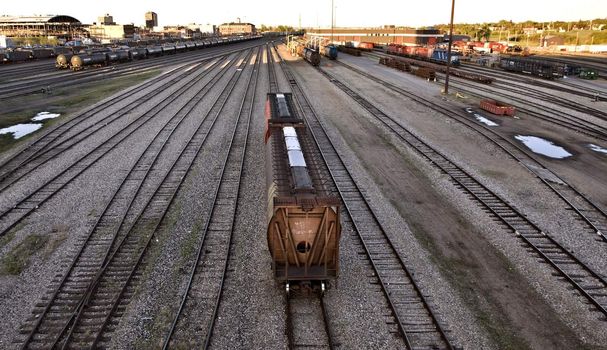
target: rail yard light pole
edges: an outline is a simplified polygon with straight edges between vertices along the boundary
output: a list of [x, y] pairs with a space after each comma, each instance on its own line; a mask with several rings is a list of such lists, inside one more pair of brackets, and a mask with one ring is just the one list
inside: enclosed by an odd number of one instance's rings
[[454, 12], [455, 0], [452, 0], [451, 14], [450, 21], [449, 39], [447, 55], [447, 63], [445, 81], [444, 94], [448, 96], [449, 78], [449, 74], [451, 63], [451, 52], [453, 37], [453, 28]]
[[332, 9], [331, 14], [331, 44], [333, 44], [334, 36], [334, 0], [331, 0], [331, 5]]

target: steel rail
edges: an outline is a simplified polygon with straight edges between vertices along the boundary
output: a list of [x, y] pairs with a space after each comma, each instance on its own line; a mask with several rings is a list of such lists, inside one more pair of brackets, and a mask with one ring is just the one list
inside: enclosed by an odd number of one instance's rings
[[[30, 84], [24, 84], [20, 87], [16, 87], [9, 91], [0, 91], [0, 101], [8, 98], [25, 95], [38, 92], [43, 87], [50, 85], [55, 88], [80, 83], [91, 82], [125, 74], [136, 73], [163, 67], [175, 63], [184, 63], [190, 60], [198, 60], [204, 55], [217, 53], [222, 54], [229, 54], [232, 52], [225, 52], [225, 46], [221, 45], [194, 51], [177, 54], [171, 54], [160, 57], [152, 57], [145, 60], [137, 60], [122, 64], [101, 68], [96, 70], [88, 69], [77, 72], [72, 72], [68, 77], [62, 76], [40, 81], [38, 86], [32, 88]], [[242, 42], [230, 45], [241, 46], [233, 50], [238, 51], [246, 50], [259, 45], [256, 39], [251, 42]]]
[[550, 265], [591, 303], [595, 306], [597, 310], [607, 316], [607, 283], [603, 278], [556, 241], [553, 237], [547, 234], [512, 206], [477, 180], [471, 175], [437, 150], [427, 144], [395, 120], [331, 75], [318, 68], [321, 73], [381, 122], [406, 144], [413, 148], [451, 178], [456, 184], [470, 194], [474, 199], [497, 217], [536, 252], [540, 257]]
[[[36, 314], [36, 321], [33, 327], [24, 343], [24, 349], [31, 340], [53, 305], [57, 306], [56, 301], [61, 291], [68, 287], [69, 279], [75, 280], [77, 275], [82, 274], [86, 275], [87, 271], [77, 271], [77, 265], [85, 266], [85, 270], [94, 269], [89, 261], [90, 257], [84, 256], [85, 251], [89, 250], [101, 260], [93, 264], [100, 268], [111, 247], [117, 239], [119, 231], [132, 207], [141, 187], [148, 177], [152, 168], [156, 163], [159, 156], [165, 148], [171, 136], [177, 128], [186, 118], [200, 101], [220, 79], [230, 66], [228, 65], [223, 69], [216, 73], [214, 78], [198, 92], [203, 92], [196, 101], [185, 105], [169, 120], [164, 125], [154, 136], [122, 181], [120, 185], [104, 208], [103, 212], [98, 217], [68, 269], [50, 298], [42, 313]], [[122, 200], [128, 202], [125, 209], [119, 217], [112, 205]], [[123, 192], [134, 191], [129, 200], [129, 193], [119, 195]], [[135, 182], [135, 188], [129, 188], [129, 182]], [[74, 288], [83, 282], [76, 281]], [[89, 279], [93, 277], [89, 271]], [[112, 232], [102, 232], [108, 229]], [[107, 236], [112, 237], [108, 242]], [[157, 141], [161, 145], [155, 144]]]
[[[24, 177], [31, 173], [41, 166], [53, 160], [64, 152], [88, 140], [88, 138], [94, 135], [117, 122], [121, 122], [123, 117], [137, 108], [147, 103], [160, 94], [156, 91], [150, 91], [143, 96], [121, 108], [120, 111], [95, 122], [71, 137], [65, 138], [61, 141], [53, 145], [53, 142], [77, 126], [79, 126], [83, 123], [90, 117], [94, 116], [98, 111], [94, 112], [85, 119], [80, 119], [75, 123], [68, 122], [64, 124], [67, 127], [55, 129], [56, 134], [44, 139], [47, 143], [40, 142], [40, 138], [36, 143], [36, 147], [29, 147], [30, 152], [22, 157], [24, 159], [15, 159], [14, 164], [9, 167], [5, 166], [0, 174], [0, 193], [4, 191]], [[166, 83], [165, 87], [169, 88], [183, 82], [183, 79], [195, 73], [197, 68], [205, 62], [201, 62], [191, 66], [189, 70], [182, 72], [175, 76]], [[121, 100], [129, 98], [127, 94], [117, 99], [110, 100], [104, 108]]]
[[[213, 128], [242, 74], [242, 70], [250, 55], [239, 64], [240, 70], [235, 70], [231, 78], [207, 115], [212, 117], [212, 121], [205, 117], [191, 137], [159, 184], [153, 191], [153, 196], [148, 199], [144, 205], [144, 210], [135, 218], [135, 223], [123, 237], [111, 254], [107, 258], [73, 317], [70, 327], [65, 327], [65, 337], [61, 336], [57, 341], [57, 346], [63, 341], [62, 349], [69, 347], [71, 342], [90, 343], [90, 348], [95, 348], [112, 317], [121, 303], [124, 296], [153, 239], [165, 218], [174, 200], [202, 147]], [[92, 305], [98, 302], [97, 298], [107, 301], [110, 294], [109, 301], [102, 310], [100, 329], [95, 330], [92, 339], [82, 339], [91, 333], [76, 331], [80, 327], [86, 327], [87, 312], [94, 315], [99, 313], [99, 305]], [[119, 273], [120, 279], [115, 278], [114, 273]], [[209, 125], [207, 129], [203, 127], [207, 121]], [[119, 260], [122, 255], [126, 261]]]
[[[555, 175], [539, 160], [524, 150], [517, 144], [510, 140], [505, 138], [495, 131], [488, 127], [474, 122], [458, 113], [448, 109], [420, 96], [416, 95], [393, 84], [383, 80], [352, 66], [341, 62], [337, 63], [369, 79], [378, 83], [403, 96], [407, 97], [468, 127], [495, 145], [535, 176], [548, 187], [579, 215], [582, 220], [591, 228], [601, 241], [607, 242], [607, 213], [578, 190]], [[562, 183], [555, 182], [540, 174], [544, 171], [549, 172], [554, 178], [558, 178]], [[526, 162], [524, 158], [537, 165], [541, 171], [536, 170]], [[324, 70], [320, 73], [329, 76]], [[572, 193], [567, 196], [567, 192]]]
[[[204, 248], [208, 243], [209, 236], [216, 235], [224, 235], [228, 238], [225, 244], [224, 258], [221, 263], [223, 267], [221, 277], [217, 287], [215, 302], [212, 309], [212, 314], [208, 319], [198, 320], [207, 322], [206, 335], [203, 348], [208, 349], [211, 340], [215, 321], [223, 291], [223, 287], [227, 272], [229, 253], [233, 236], [233, 229], [236, 219], [237, 209], [241, 195], [241, 177], [243, 173], [245, 156], [248, 148], [248, 140], [250, 128], [261, 59], [261, 47], [255, 59], [254, 71], [249, 77], [246, 90], [240, 105], [237, 120], [229, 142], [228, 151], [221, 167], [221, 174], [213, 195], [213, 205], [204, 226], [194, 262], [190, 271], [188, 281], [177, 311], [168, 333], [164, 339], [163, 349], [168, 349], [174, 339], [177, 326], [183, 315], [188, 300], [193, 298], [190, 294], [194, 280], [201, 267], [201, 259], [208, 259], [209, 253]], [[241, 117], [246, 125], [239, 128]], [[220, 208], [226, 205], [229, 201], [230, 208]], [[216, 223], [229, 218], [228, 222]], [[212, 278], [206, 275], [205, 282]], [[237, 168], [229, 166], [235, 163]], [[199, 310], [201, 305], [197, 304]]]
[[[420, 347], [434, 347], [450, 349], [456, 349], [437, 317], [436, 313], [424, 294], [398, 251], [383, 228], [381, 223], [333, 144], [320, 120], [286, 64], [281, 58], [280, 64], [306, 120], [310, 131], [321, 152], [320, 153], [336, 185], [345, 207], [379, 281], [380, 285], [394, 316], [400, 333], [408, 349], [414, 349]], [[396, 295], [406, 298], [406, 301], [395, 300]], [[403, 272], [397, 276], [392, 275], [397, 271]], [[383, 271], [380, 267], [390, 266]], [[410, 313], [414, 307], [419, 308]], [[420, 322], [419, 317], [425, 318]], [[382, 243], [376, 244], [379, 239]]]
[[[43, 184], [39, 186], [32, 192], [21, 199], [17, 203], [0, 214], [0, 224], [5, 226], [0, 228], [0, 237], [5, 234], [26, 216], [48, 200], [67, 185], [80, 174], [89, 168], [104, 156], [119, 145], [128, 137], [134, 133], [142, 126], [149, 122], [169, 104], [181, 96], [179, 94], [173, 94], [166, 97], [156, 105], [149, 109], [136, 119], [132, 120], [121, 130], [99, 145], [82, 156], [68, 167], [48, 180]], [[203, 74], [183, 85], [179, 90], [185, 92], [192, 86], [204, 78]], [[70, 175], [70, 171], [76, 173]], [[62, 177], [68, 177], [63, 180]]]

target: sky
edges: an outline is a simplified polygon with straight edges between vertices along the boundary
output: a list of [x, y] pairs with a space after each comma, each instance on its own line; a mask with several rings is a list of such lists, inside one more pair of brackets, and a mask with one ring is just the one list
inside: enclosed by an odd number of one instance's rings
[[[28, 15], [61, 14], [73, 16], [84, 23], [90, 24], [106, 13], [113, 15], [115, 21], [122, 24], [131, 23], [141, 26], [144, 22], [144, 13], [148, 11], [157, 12], [160, 26], [195, 23], [202, 24], [218, 24], [231, 21], [251, 22], [257, 25], [275, 25], [282, 24], [298, 26], [300, 17], [302, 27], [330, 27], [331, 9], [331, 0], [280, 1], [276, 0], [226, 0], [222, 1], [138, 0], [66, 1], [32, 0], [18, 1], [5, 0], [0, 8], [0, 15]], [[465, 23], [493, 22], [503, 19], [518, 22], [528, 20], [541, 21], [590, 19], [607, 16], [607, 0], [514, 0], [490, 2], [477, 0], [457, 0], [455, 11], [455, 23]], [[406, 1], [374, 0], [333, 0], [335, 5], [335, 24], [339, 27], [350, 27], [355, 26], [370, 27], [390, 24], [417, 27], [445, 23], [449, 22], [451, 0]]]

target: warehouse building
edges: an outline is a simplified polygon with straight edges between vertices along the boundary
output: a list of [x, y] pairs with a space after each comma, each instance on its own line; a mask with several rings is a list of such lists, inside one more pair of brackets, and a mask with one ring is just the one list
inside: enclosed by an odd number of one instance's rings
[[158, 26], [158, 17], [156, 13], [151, 11], [145, 13], [145, 27], [151, 30], [151, 29]]
[[45, 16], [18, 17], [6, 16], [0, 16], [0, 34], [9, 37], [47, 37], [70, 38], [75, 36], [79, 36], [84, 32], [82, 23], [74, 17], [63, 15], [49, 15]]
[[381, 28], [335, 28], [309, 29], [307, 33], [308, 37], [322, 37], [330, 41], [332, 37], [334, 42], [340, 44], [348, 42], [358, 43], [361, 42], [369, 42], [382, 45], [394, 43], [394, 44], [411, 45], [432, 45], [443, 40], [443, 35], [439, 30], [431, 29], [426, 29], [422, 30], [406, 28], [399, 28], [392, 26], [385, 26]]
[[256, 29], [254, 24], [248, 23], [233, 22], [231, 23], [224, 23], [219, 26], [219, 31], [220, 35], [224, 36], [233, 35], [252, 35], [256, 34]]

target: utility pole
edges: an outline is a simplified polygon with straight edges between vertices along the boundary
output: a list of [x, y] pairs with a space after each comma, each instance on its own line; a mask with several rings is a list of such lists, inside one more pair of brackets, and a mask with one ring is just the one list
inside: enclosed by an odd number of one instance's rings
[[331, 44], [333, 43], [334, 29], [334, 0], [331, 0]]
[[455, 0], [452, 0], [452, 4], [450, 22], [449, 39], [447, 57], [447, 63], [445, 81], [444, 94], [448, 96], [449, 78], [449, 72], [451, 64], [451, 51], [453, 39], [453, 28], [454, 12]]

